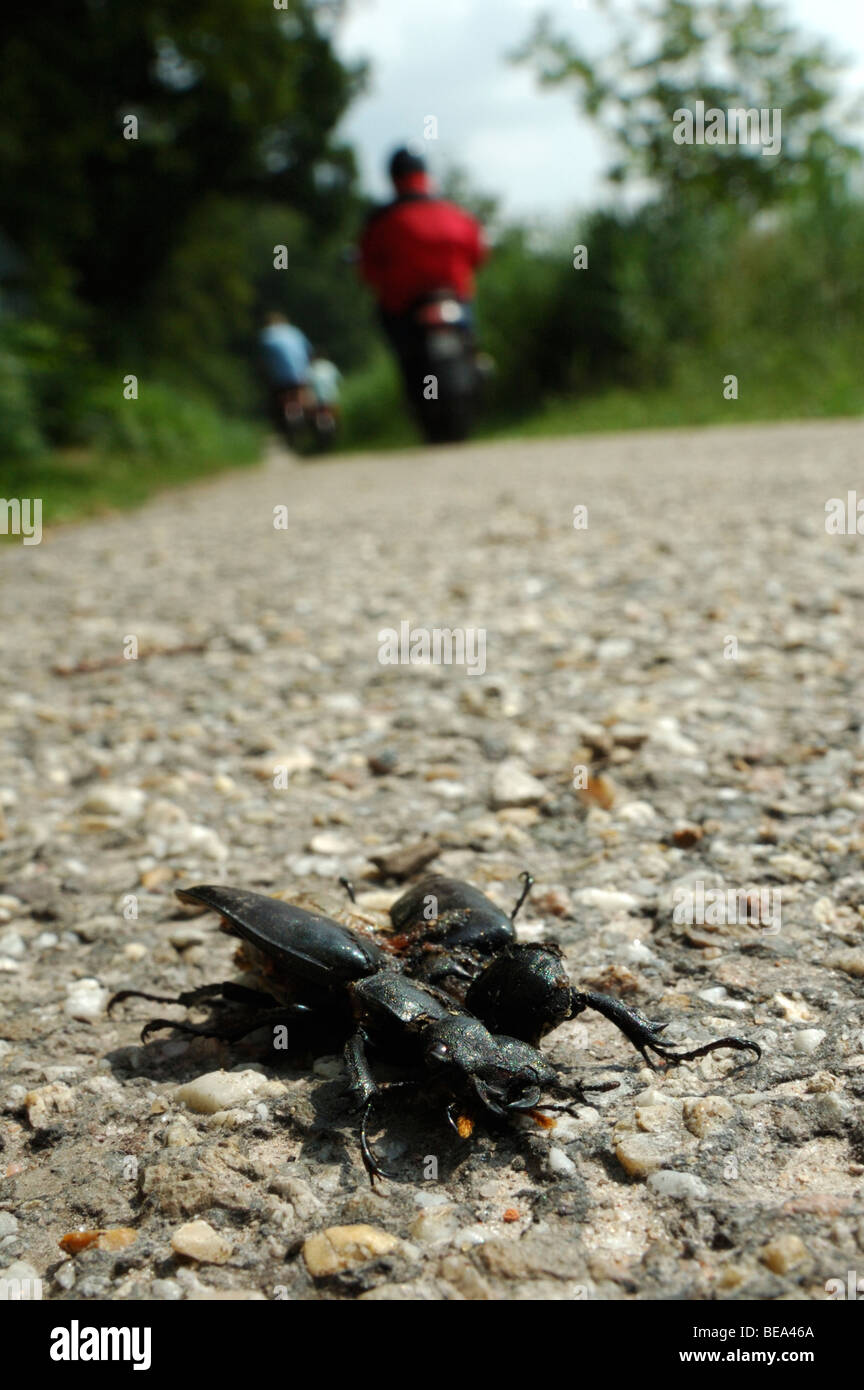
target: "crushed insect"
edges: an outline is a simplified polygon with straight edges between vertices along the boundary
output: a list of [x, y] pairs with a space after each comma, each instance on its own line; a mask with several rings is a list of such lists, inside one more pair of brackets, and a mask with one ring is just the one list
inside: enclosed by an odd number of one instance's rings
[[[397, 936], [386, 941], [284, 900], [229, 886], [202, 885], [176, 891], [180, 900], [219, 912], [224, 928], [241, 939], [244, 963], [256, 969], [256, 989], [233, 982], [211, 983], [173, 997], [126, 989], [113, 996], [107, 1010], [130, 997], [191, 1007], [206, 1005], [215, 1015], [208, 1026], [152, 1017], [142, 1030], [142, 1042], [164, 1028], [234, 1043], [265, 1026], [301, 1029], [324, 1022], [342, 1037], [348, 1093], [360, 1115], [360, 1150], [370, 1179], [388, 1176], [372, 1151], [368, 1134], [375, 1110], [395, 1091], [413, 1090], [441, 1097], [449, 1124], [463, 1141], [477, 1128], [472, 1111], [501, 1119], [527, 1113], [545, 1130], [555, 1126], [551, 1111], [576, 1112], [588, 1093], [615, 1089], [616, 1081], [589, 1085], [559, 1076], [558, 1068], [538, 1048], [543, 1036], [590, 1007], [615, 1024], [652, 1067], [649, 1049], [670, 1066], [725, 1048], [762, 1053], [757, 1043], [729, 1036], [686, 1051], [672, 1050], [659, 1037], [666, 1025], [651, 1021], [613, 996], [577, 990], [569, 982], [559, 946], [516, 943], [514, 921], [534, 882], [525, 872], [522, 891], [509, 917], [473, 885], [435, 875], [419, 880], [392, 905], [391, 916]], [[406, 1067], [411, 1076], [381, 1084], [375, 1077], [371, 1058]]]

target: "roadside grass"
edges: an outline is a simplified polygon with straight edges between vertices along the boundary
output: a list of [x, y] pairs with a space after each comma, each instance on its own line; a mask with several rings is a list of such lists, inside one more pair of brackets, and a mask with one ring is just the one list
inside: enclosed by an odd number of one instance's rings
[[[746, 356], [739, 350], [680, 362], [665, 386], [615, 387], [585, 395], [575, 389], [572, 397], [553, 397], [527, 415], [518, 415], [518, 397], [507, 414], [490, 414], [479, 422], [476, 439], [534, 438], [598, 432], [674, 428], [864, 415], [864, 341], [821, 344], [805, 353], [767, 344], [758, 349], [749, 343]], [[343, 402], [344, 425], [339, 452], [413, 447], [421, 442], [404, 408], [397, 371], [389, 359], [382, 355], [346, 381]], [[729, 374], [738, 376], [738, 399], [724, 399], [724, 380]]]
[[131, 459], [100, 455], [83, 449], [61, 451], [31, 460], [17, 467], [14, 463], [3, 468], [4, 497], [41, 498], [43, 525], [73, 520], [84, 516], [137, 507], [158, 492], [185, 485], [228, 468], [246, 466], [260, 462], [263, 450], [263, 433], [251, 432], [251, 446], [205, 458]]
[[[590, 395], [574, 391], [572, 398], [552, 398], [528, 415], [488, 416], [477, 428], [476, 439], [529, 439], [605, 432], [864, 416], [864, 375], [857, 364], [864, 360], [864, 342], [824, 342], [803, 353], [774, 345], [742, 353], [728, 352], [679, 362], [667, 385], [650, 388], [618, 387]], [[0, 490], [5, 498], [41, 498], [43, 526], [139, 505], [153, 495], [233, 468], [255, 465], [263, 456], [266, 431], [264, 424], [226, 419], [201, 402], [177, 401], [167, 391], [144, 412], [105, 412], [96, 442], [3, 463]], [[393, 360], [382, 350], [366, 367], [348, 378], [343, 391], [343, 428], [337, 453], [412, 448], [421, 443], [402, 401], [401, 382]], [[733, 373], [738, 376], [739, 399], [724, 400], [724, 378]]]
[[[737, 370], [734, 361], [682, 365], [669, 385], [648, 391], [620, 388], [584, 398], [550, 400], [530, 418], [496, 426], [483, 433], [492, 438], [526, 438], [609, 431], [697, 427], [701, 426], [864, 416], [864, 372], [854, 366], [854, 356], [831, 352], [831, 361], [805, 363], [794, 359], [754, 370]], [[738, 376], [738, 399], [724, 399], [724, 378], [732, 373]]]

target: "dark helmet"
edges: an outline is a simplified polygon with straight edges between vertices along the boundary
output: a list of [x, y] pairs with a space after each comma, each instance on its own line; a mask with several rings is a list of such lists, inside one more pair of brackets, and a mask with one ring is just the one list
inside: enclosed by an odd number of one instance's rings
[[390, 176], [393, 182], [397, 183], [406, 177], [414, 174], [426, 172], [426, 164], [424, 158], [407, 147], [401, 147], [395, 151], [390, 161], [389, 168]]

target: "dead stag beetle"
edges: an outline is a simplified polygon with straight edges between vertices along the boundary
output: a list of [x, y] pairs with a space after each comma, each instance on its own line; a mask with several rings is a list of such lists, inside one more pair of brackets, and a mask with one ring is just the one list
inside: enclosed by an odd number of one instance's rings
[[[439, 984], [448, 979], [471, 981], [478, 974], [478, 962], [494, 956], [516, 941], [515, 920], [533, 885], [534, 878], [525, 871], [521, 876], [523, 888], [509, 915], [496, 906], [482, 891], [463, 881], [429, 874], [404, 892], [390, 907], [390, 916], [396, 935], [389, 938], [390, 947], [397, 952], [407, 972], [431, 984]], [[341, 882], [354, 903], [356, 899], [351, 883], [343, 878]]]
[[[350, 1092], [361, 1112], [361, 1153], [370, 1178], [387, 1176], [369, 1146], [368, 1127], [373, 1102], [391, 1087], [422, 1086], [423, 1080], [399, 1081], [382, 1087], [375, 1081], [366, 1051], [371, 1049], [399, 1063], [423, 1067], [424, 1075], [448, 1096], [447, 1117], [461, 1137], [472, 1128], [460, 1122], [459, 1106], [475, 1100], [496, 1117], [539, 1108], [543, 1092], [571, 1097], [564, 1105], [543, 1104], [542, 1109], [567, 1110], [584, 1099], [584, 1090], [577, 1083], [568, 1090], [558, 1079], [555, 1067], [533, 1046], [517, 1038], [493, 1036], [484, 1024], [446, 993], [402, 974], [398, 960], [370, 940], [324, 916], [261, 894], [227, 887], [203, 885], [177, 892], [181, 901], [201, 903], [219, 912], [229, 926], [264, 957], [266, 990], [253, 990], [227, 982], [189, 991], [173, 998], [127, 989], [112, 996], [107, 1009], [130, 997], [187, 1005], [220, 1000], [246, 1005], [245, 1016], [229, 1026], [202, 1027], [154, 1018], [142, 1029], [142, 1042], [158, 1029], [169, 1027], [192, 1034], [236, 1041], [264, 1025], [308, 1018], [320, 1010], [341, 1027]], [[612, 1083], [584, 1089], [610, 1090]]]
[[395, 941], [412, 974], [425, 967], [430, 978], [456, 977], [455, 991], [460, 992], [462, 979], [471, 981], [463, 999], [468, 1010], [496, 1034], [506, 1034], [536, 1046], [547, 1033], [591, 1007], [618, 1027], [653, 1070], [649, 1049], [669, 1064], [695, 1059], [723, 1047], [754, 1052], [756, 1061], [762, 1056], [759, 1045], [729, 1035], [688, 1051], [672, 1051], [659, 1037], [668, 1025], [652, 1021], [615, 997], [571, 987], [560, 947], [553, 944], [516, 944], [513, 922], [534, 881], [523, 872], [523, 891], [509, 919], [479, 889], [457, 880], [429, 876], [403, 894], [390, 908], [392, 922], [403, 935]]

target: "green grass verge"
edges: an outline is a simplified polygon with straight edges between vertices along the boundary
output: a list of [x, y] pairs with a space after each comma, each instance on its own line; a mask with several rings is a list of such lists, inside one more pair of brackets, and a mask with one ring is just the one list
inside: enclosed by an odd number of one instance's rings
[[[738, 353], [681, 363], [668, 387], [649, 389], [618, 388], [590, 396], [551, 400], [526, 418], [489, 419], [476, 431], [478, 439], [537, 438], [610, 431], [696, 427], [710, 425], [864, 415], [864, 377], [852, 364], [864, 358], [862, 345], [827, 343], [805, 355], [767, 347], [756, 353], [751, 344], [745, 362]], [[224, 419], [207, 404], [182, 398], [167, 389], [152, 394], [145, 411], [132, 404], [107, 409], [95, 419], [95, 443], [3, 464], [3, 496], [42, 498], [44, 525], [139, 505], [159, 491], [179, 487], [230, 468], [253, 465], [262, 458], [265, 426]], [[343, 396], [344, 426], [337, 452], [416, 448], [421, 442], [403, 404], [398, 373], [390, 357], [382, 351], [367, 367], [347, 380]], [[739, 400], [723, 399], [723, 378], [734, 370], [739, 377]]]
[[4, 467], [4, 497], [42, 498], [42, 525], [70, 521], [84, 516], [137, 507], [158, 492], [185, 485], [228, 468], [246, 466], [261, 462], [264, 432], [249, 428], [243, 440], [231, 440], [231, 446], [211, 456], [155, 459], [108, 456], [82, 449], [61, 451], [17, 465], [13, 463]]
[[738, 371], [738, 400], [725, 400], [723, 394], [724, 376], [735, 372], [734, 358], [729, 364], [689, 365], [680, 369], [668, 387], [646, 391], [619, 388], [579, 400], [550, 400], [538, 413], [525, 420], [491, 428], [489, 436], [524, 438], [622, 430], [676, 428], [864, 415], [864, 376], [852, 366], [853, 358], [844, 356], [841, 360], [818, 364], [789, 361], [772, 371]]
[[[617, 388], [594, 394], [552, 399], [526, 416], [488, 417], [475, 432], [478, 439], [526, 438], [624, 430], [678, 428], [816, 418], [864, 416], [864, 375], [855, 364], [864, 359], [864, 342], [825, 343], [802, 353], [768, 344], [737, 349], [705, 359], [682, 361], [666, 387]], [[345, 428], [339, 451], [403, 448], [421, 443], [403, 406], [397, 373], [389, 359], [382, 355], [346, 382], [344, 397]], [[738, 375], [738, 400], [723, 399], [724, 378], [731, 373]]]
[[3, 462], [2, 487], [4, 497], [41, 498], [43, 526], [101, 512], [138, 506], [157, 492], [180, 486], [229, 468], [256, 464], [262, 457], [265, 435], [264, 425], [223, 418], [209, 403], [183, 396], [171, 388], [153, 386], [142, 401], [120, 402], [96, 392], [87, 404], [85, 439], [80, 445]]

